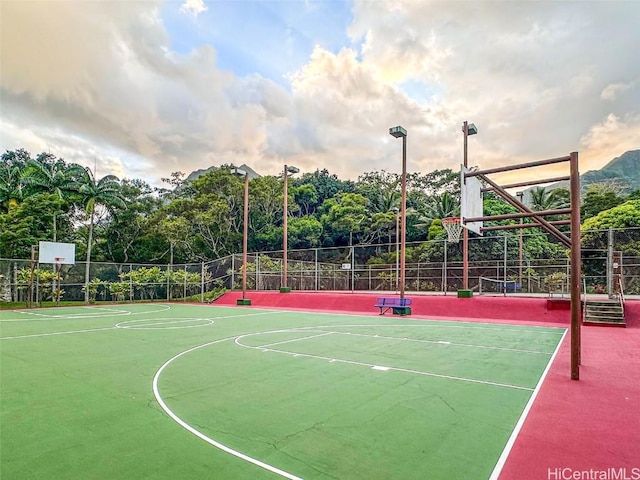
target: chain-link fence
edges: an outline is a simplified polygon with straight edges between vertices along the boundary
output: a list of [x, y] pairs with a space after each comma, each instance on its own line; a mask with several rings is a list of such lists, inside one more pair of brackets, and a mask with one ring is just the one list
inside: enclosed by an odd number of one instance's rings
[[[277, 290], [284, 285], [296, 290], [337, 291], [399, 291], [399, 259], [397, 243], [385, 244], [291, 250], [287, 252], [287, 279], [283, 274], [284, 256], [282, 251], [251, 253], [247, 255], [246, 284], [248, 290]], [[243, 255], [237, 254], [213, 261], [194, 264], [155, 265], [145, 264], [92, 262], [90, 266], [88, 287], [90, 300], [107, 301], [169, 300], [190, 299], [204, 301], [211, 297], [212, 292], [222, 289], [241, 288]], [[518, 285], [511, 290], [525, 293], [568, 293], [570, 266], [568, 255], [561, 254], [551, 258], [527, 258], [532, 241], [524, 234], [522, 244], [518, 233], [469, 239], [469, 287], [477, 291], [483, 278], [501, 281], [503, 285]], [[611, 293], [616, 270], [627, 295], [640, 295], [640, 228], [584, 232], [582, 240], [583, 277], [588, 293]], [[59, 271], [52, 265], [34, 265], [28, 260], [0, 259], [0, 298], [4, 301], [35, 303], [50, 300], [84, 300], [86, 264], [61, 265]], [[431, 242], [408, 243], [405, 268], [405, 290], [417, 292], [454, 292], [462, 287], [463, 270], [462, 257], [462, 244], [439, 240]]]
[[39, 304], [46, 301], [58, 301], [62, 300], [77, 301], [84, 300], [86, 290], [90, 301], [119, 301], [197, 299], [203, 301], [208, 298], [207, 293], [232, 287], [232, 257], [227, 257], [218, 260], [196, 264], [165, 265], [124, 263], [92, 262], [89, 269], [89, 282], [85, 286], [86, 272], [86, 262], [78, 262], [74, 265], [33, 264], [30, 260], [12, 259], [0, 259], [0, 300], [5, 301], [24, 302], [28, 304]]

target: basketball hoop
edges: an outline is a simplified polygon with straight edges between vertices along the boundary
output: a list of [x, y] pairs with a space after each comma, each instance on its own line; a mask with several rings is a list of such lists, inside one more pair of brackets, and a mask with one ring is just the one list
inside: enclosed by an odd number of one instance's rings
[[443, 227], [447, 233], [449, 242], [459, 242], [463, 226], [462, 225], [459, 217], [448, 217], [442, 219], [442, 223]]

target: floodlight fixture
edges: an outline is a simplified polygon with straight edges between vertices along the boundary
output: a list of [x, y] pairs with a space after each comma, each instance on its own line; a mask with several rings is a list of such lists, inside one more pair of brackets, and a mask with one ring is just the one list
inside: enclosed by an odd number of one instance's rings
[[389, 129], [389, 133], [394, 137], [396, 138], [405, 137], [407, 136], [407, 132], [404, 128], [400, 126], [396, 126]]
[[[478, 133], [478, 130], [475, 124], [471, 123], [467, 125], [467, 135], [474, 135]], [[463, 126], [463, 130], [464, 132], [464, 128]]]

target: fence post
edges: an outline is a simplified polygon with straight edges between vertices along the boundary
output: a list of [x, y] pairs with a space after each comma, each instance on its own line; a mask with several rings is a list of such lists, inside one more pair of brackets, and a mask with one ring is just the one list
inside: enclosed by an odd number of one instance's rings
[[235, 256], [233, 253], [231, 256], [231, 290], [233, 290], [235, 285]]
[[504, 252], [503, 279], [503, 291], [506, 296], [507, 288], [506, 284], [507, 280], [507, 258], [508, 242], [508, 238], [506, 233], [505, 232], [504, 239]]
[[315, 248], [314, 250], [315, 262], [315, 289], [317, 292], [318, 288], [318, 273], [319, 275], [318, 268], [318, 248]]
[[613, 291], [613, 236], [613, 228], [609, 226], [608, 233], [607, 251], [606, 266], [606, 273], [607, 295], [611, 298]]
[[256, 291], [260, 290], [260, 285], [262, 282], [262, 276], [260, 272], [260, 257], [259, 253], [256, 253], [256, 278], [255, 282], [256, 286]]
[[205, 267], [204, 262], [201, 262], [201, 302], [204, 303], [204, 298], [205, 280]]
[[187, 266], [185, 263], [184, 270], [184, 283], [183, 298], [183, 302], [186, 298], [187, 294]]
[[170, 273], [171, 264], [168, 264], [167, 267], [167, 301], [169, 302], [171, 298], [170, 293], [170, 277], [171, 271]]
[[443, 274], [443, 282], [442, 286], [444, 293], [445, 297], [446, 296], [448, 288], [447, 265], [447, 255], [448, 247], [447, 249], [448, 244], [447, 240], [443, 240], [444, 246], [443, 248], [444, 252]]
[[355, 251], [353, 246], [351, 246], [351, 262], [352, 260], [351, 267], [351, 289], [352, 293], [354, 293], [354, 289], [355, 275], [354, 276], [355, 270]]
[[[11, 290], [10, 295], [12, 300], [17, 302], [19, 299], [18, 300], [17, 273], [18, 271], [17, 266], [17, 262], [14, 262], [13, 275], [13, 288], [9, 289]], [[9, 267], [9, 272], [11, 269], [9, 265]], [[30, 303], [28, 307], [31, 307]]]

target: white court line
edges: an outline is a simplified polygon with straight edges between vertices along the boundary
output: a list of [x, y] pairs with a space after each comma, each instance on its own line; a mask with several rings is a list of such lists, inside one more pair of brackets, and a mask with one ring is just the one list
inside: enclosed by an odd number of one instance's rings
[[[210, 438], [189, 425], [177, 416], [167, 405], [161, 397], [158, 386], [160, 375], [169, 364], [182, 356], [199, 349], [233, 339], [235, 343], [242, 347], [266, 352], [285, 353], [294, 357], [307, 357], [326, 360], [330, 363], [336, 362], [364, 366], [381, 371], [395, 370], [415, 374], [467, 382], [534, 392], [534, 398], [536, 393], [533, 389], [525, 387], [444, 375], [405, 369], [396, 368], [338, 359], [284, 351], [268, 349], [261, 347], [253, 347], [237, 342], [243, 337], [276, 333], [315, 330], [326, 328], [331, 328], [331, 326], [317, 327], [310, 326], [293, 329], [284, 329], [260, 332], [225, 338], [203, 344], [184, 351], [167, 360], [154, 375], [153, 384], [153, 392], [157, 402], [166, 413], [183, 428], [213, 446], [225, 452], [291, 480], [302, 480], [296, 476], [265, 463], [242, 453]], [[550, 360], [546, 370], [544, 376], [557, 352], [557, 348], [555, 354]], [[395, 327], [406, 325], [392, 325], [375, 325], [378, 326], [391, 326]], [[350, 325], [353, 327], [372, 326], [368, 325]], [[429, 325], [407, 325], [405, 326], [421, 326], [425, 327]], [[542, 378], [536, 388], [537, 390], [542, 382]], [[314, 335], [306, 338], [310, 338], [320, 336]], [[265, 313], [273, 313], [272, 310]], [[325, 332], [321, 332], [327, 334], [332, 332]], [[566, 331], [564, 329], [563, 338]]]
[[353, 336], [358, 336], [372, 338], [396, 340], [420, 343], [438, 344], [474, 348], [498, 350], [510, 352], [526, 353], [531, 354], [551, 355], [552, 352], [535, 351], [502, 347], [491, 346], [471, 344], [466, 344], [448, 341], [444, 341], [440, 340], [436, 341], [432, 340], [416, 339], [401, 337], [396, 337], [379, 335], [361, 334], [350, 332], [348, 333], [336, 331], [330, 332], [343, 335], [347, 334]]
[[223, 451], [271, 472], [291, 480], [302, 480], [301, 478], [266, 463], [242, 453], [214, 440], [192, 427], [177, 416], [167, 405], [161, 397], [158, 386], [158, 380], [163, 370], [171, 363], [175, 360], [186, 354], [201, 348], [226, 341], [235, 337], [228, 337], [191, 348], [176, 355], [165, 362], [156, 373], [153, 380], [153, 392], [156, 400], [164, 411], [176, 422], [182, 427], [194, 435], [215, 447]]
[[119, 328], [113, 326], [111, 327], [92, 329], [68, 331], [37, 334], [24, 335], [18, 336], [0, 337], [0, 340], [18, 339], [25, 338], [31, 338], [51, 336], [72, 334], [81, 333], [93, 332], [100, 331], [115, 330]]
[[259, 334], [248, 334], [239, 336], [235, 340], [235, 344], [246, 348], [268, 352], [287, 354], [296, 357], [301, 357], [317, 359], [366, 367], [371, 368], [376, 367], [388, 370], [439, 378], [479, 384], [528, 391], [533, 391], [532, 388], [522, 386], [474, 379], [462, 377], [440, 374], [430, 372], [379, 365], [331, 357], [274, 349], [252, 346], [244, 344], [240, 342], [241, 338]]
[[490, 480], [498, 480], [499, 477], [517, 437], [536, 398], [556, 356], [566, 336], [567, 331], [566, 329], [554, 352], [540, 378], [539, 381], [534, 390], [506, 444], [501, 455], [500, 456], [489, 479]]
[[[60, 319], [67, 320], [84, 319], [103, 318], [111, 316], [125, 316], [147, 314], [153, 314], [171, 310], [171, 305], [158, 304], [151, 307], [163, 307], [161, 308], [134, 312], [133, 311], [117, 309], [106, 307], [68, 307], [71, 308], [90, 310], [97, 313], [93, 314], [73, 313], [62, 315], [55, 315], [50, 312], [42, 312], [14, 310], [10, 312], [33, 316], [38, 318], [6, 319], [0, 319], [0, 322], [18, 322], [35, 321], [56, 320]], [[147, 305], [139, 305], [142, 307]], [[46, 309], [52, 311], [52, 309]]]
[[264, 348], [282, 344], [287, 343], [294, 342], [307, 339], [319, 337], [332, 334], [334, 332], [324, 332], [326, 333], [321, 333], [317, 335], [314, 335], [305, 337], [297, 338], [269, 344], [262, 345], [255, 348]]
[[[507, 323], [511, 321], [519, 321], [515, 319], [499, 319], [501, 323], [479, 322], [471, 322], [458, 317], [451, 319], [446, 319], [442, 318], [436, 319], [426, 317], [414, 318], [398, 318], [399, 323], [393, 324], [380, 324], [372, 323], [365, 325], [361, 324], [349, 325], [328, 325], [316, 327], [311, 326], [307, 327], [300, 327], [301, 329], [310, 328], [328, 328], [337, 326], [344, 327], [350, 327], [354, 326], [361, 327], [383, 326], [422, 327], [426, 326], [444, 328], [454, 328], [477, 329], [514, 332], [515, 331], [528, 333], [561, 335], [566, 331], [564, 327], [537, 325], [528, 325], [525, 327], [520, 324]], [[379, 319], [379, 315], [367, 315], [344, 312], [324, 312], [304, 310], [284, 310], [260, 308], [262, 311], [281, 314], [293, 314], [311, 316], [330, 316], [334, 317], [339, 316], [365, 319], [369, 321]], [[230, 308], [226, 305], [211, 305], [206, 308]], [[400, 321], [405, 321], [411, 323], [400, 323]]]
[[[52, 336], [90, 332], [114, 330], [135, 330], [135, 328], [118, 327], [117, 324], [111, 327], [69, 331], [24, 335], [16, 336], [0, 337], [0, 340], [32, 338]], [[208, 320], [215, 320], [231, 318], [238, 318], [252, 316], [265, 315], [269, 313], [255, 313], [251, 314], [235, 315], [230, 316], [216, 317], [212, 317]], [[181, 328], [187, 328], [185, 327], [174, 327], [174, 329]], [[166, 328], [165, 330], [170, 330], [170, 328]], [[156, 312], [147, 312], [150, 313], [158, 313]], [[164, 329], [156, 329], [160, 331]]]

